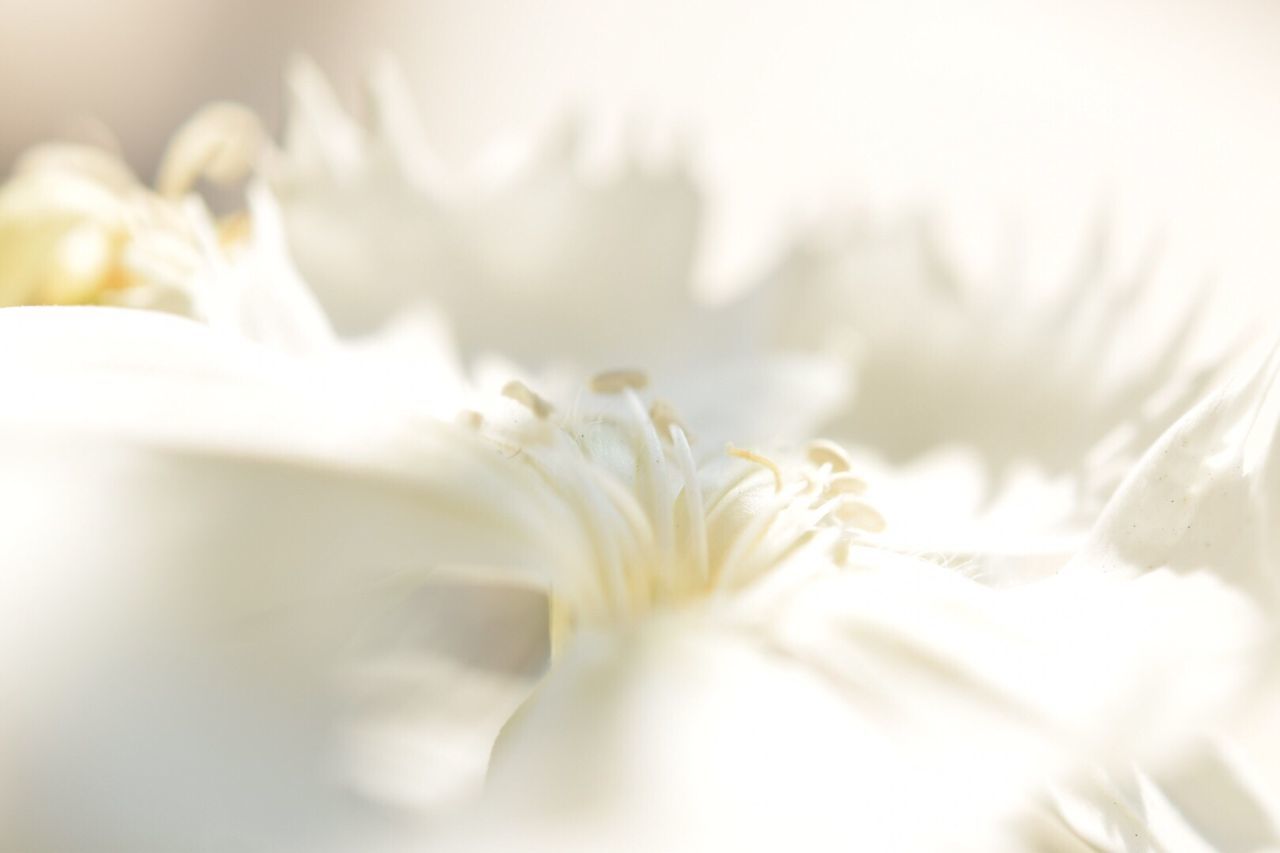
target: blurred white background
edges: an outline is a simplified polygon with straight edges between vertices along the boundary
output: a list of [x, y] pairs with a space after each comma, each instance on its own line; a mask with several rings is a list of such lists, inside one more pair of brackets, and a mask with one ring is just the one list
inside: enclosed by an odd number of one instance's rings
[[438, 150], [448, 160], [463, 160], [492, 137], [546, 125], [573, 110], [629, 117], [687, 142], [715, 196], [711, 226], [718, 250], [706, 261], [716, 280], [768, 255], [780, 224], [855, 198], [893, 203], [920, 199], [959, 213], [967, 226], [1023, 224], [1027, 234], [1070, 242], [1103, 205], [1118, 210], [1121, 232], [1164, 232], [1172, 255], [1188, 278], [1211, 272], [1222, 285], [1243, 288], [1253, 308], [1280, 306], [1280, 162], [1280, 9], [1268, 0], [1041, 0], [1035, 4], [1010, 0], [898, 0], [891, 2], [620, 0], [334, 0], [330, 2], [222, 0], [47, 0], [41, 4], [0, 0], [0, 86], [5, 107], [0, 152], [5, 162], [31, 141], [57, 135], [94, 133], [92, 118], [113, 129], [134, 164], [149, 169], [169, 132], [202, 101], [218, 96], [243, 100], [278, 121], [283, 63], [294, 52], [308, 52], [353, 96], [362, 70], [384, 50], [409, 72]]

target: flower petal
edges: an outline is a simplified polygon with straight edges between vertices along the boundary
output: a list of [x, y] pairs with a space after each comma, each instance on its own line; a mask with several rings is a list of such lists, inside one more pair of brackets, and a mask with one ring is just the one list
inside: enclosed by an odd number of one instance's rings
[[1176, 422], [1151, 448], [1122, 483], [1096, 525], [1089, 544], [1073, 561], [1072, 570], [1101, 570], [1133, 575], [1161, 566], [1180, 572], [1209, 569], [1273, 609], [1280, 600], [1280, 568], [1273, 531], [1280, 508], [1280, 454], [1275, 445], [1277, 430], [1273, 408], [1278, 362], [1274, 354], [1249, 374], [1214, 392]]
[[[347, 117], [314, 67], [302, 66], [291, 77], [293, 96], [287, 146], [272, 167], [272, 184], [279, 197], [294, 256], [340, 332], [351, 335], [373, 331], [398, 312], [424, 301], [440, 307], [456, 325], [458, 342], [468, 358], [494, 350], [541, 368], [557, 357], [586, 362], [591, 370], [635, 362], [637, 345], [656, 353], [684, 328], [692, 301], [690, 273], [700, 214], [700, 199], [684, 169], [646, 166], [627, 159], [605, 181], [586, 176], [575, 150], [576, 133], [550, 139], [512, 174], [484, 174], [448, 187], [421, 179], [418, 158], [431, 159], [418, 139], [385, 138], [387, 134], [415, 137], [400, 88], [389, 83], [386, 68], [375, 78], [372, 96], [380, 127], [364, 128]], [[608, 317], [625, 318], [623, 323], [602, 322]]]
[[[936, 222], [924, 214], [884, 222], [868, 216], [836, 220], [802, 233], [759, 295], [775, 301], [769, 316], [779, 344], [843, 358], [856, 374], [858, 391], [820, 429], [831, 438], [872, 451], [900, 467], [937, 451], [958, 447], [978, 459], [984, 487], [982, 504], [957, 518], [979, 525], [995, 503], [1019, 502], [1040, 511], [1028, 532], [1087, 528], [1132, 462], [1208, 388], [1226, 354], [1203, 352], [1195, 333], [1204, 314], [1202, 304], [1176, 305], [1156, 276], [1155, 253], [1132, 270], [1120, 268], [1103, 219], [1075, 271], [1026, 270], [1013, 259], [1010, 270], [970, 270], [948, 251]], [[1027, 502], [1010, 493], [1013, 477], [1029, 470], [1043, 475], [1047, 482], [1070, 478], [1076, 492], [1066, 510], [1059, 509], [1048, 487], [1044, 499]]]
[[1261, 631], [1248, 602], [1211, 578], [1156, 575], [1137, 581], [1073, 577], [993, 591], [939, 567], [897, 559], [878, 566], [790, 579], [721, 609], [691, 611], [609, 636], [592, 635], [568, 650], [498, 743], [491, 772], [489, 803], [465, 829], [488, 843], [520, 842], [522, 849], [728, 849], [992, 849], [1045, 779], [1062, 778], [1104, 749], [1130, 755], [1158, 745], [1225, 701], [1248, 674]]
[[[1205, 744], [1182, 756], [1176, 767], [1154, 778], [1137, 769], [1100, 774], [1094, 779], [1053, 793], [1051, 808], [1031, 827], [1029, 835], [1043, 839], [1049, 832], [1064, 831], [1086, 843], [1088, 849], [1121, 853], [1136, 849], [1194, 851], [1252, 851], [1280, 849], [1280, 816], [1243, 771], [1239, 758], [1214, 745]], [[1062, 849], [1058, 846], [1030, 842], [1031, 849]]]
[[[118, 309], [0, 310], [0, 536], [5, 540], [6, 566], [0, 580], [0, 688], [10, 699], [0, 711], [0, 749], [9, 819], [0, 847], [178, 849], [193, 845], [323, 848], [350, 833], [391, 825], [369, 798], [355, 794], [361, 755], [348, 752], [348, 736], [375, 732], [386, 710], [410, 696], [388, 674], [387, 661], [449, 661], [455, 633], [405, 637], [384, 627], [388, 612], [419, 610], [427, 619], [440, 617], [439, 571], [456, 562], [505, 567], [512, 579], [547, 550], [529, 501], [533, 486], [495, 450], [466, 432], [412, 417], [380, 394], [364, 395], [320, 370], [178, 318]], [[461, 658], [418, 697], [472, 695], [471, 710], [498, 707], [527, 684], [528, 674], [499, 659], [483, 665]], [[450, 610], [456, 624], [498, 613], [505, 593]], [[466, 685], [475, 669], [491, 684], [482, 696]], [[458, 770], [474, 785], [474, 763]]]

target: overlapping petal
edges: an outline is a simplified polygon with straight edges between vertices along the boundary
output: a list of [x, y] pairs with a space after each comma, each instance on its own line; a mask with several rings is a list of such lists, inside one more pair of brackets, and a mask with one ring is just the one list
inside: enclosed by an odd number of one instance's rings
[[372, 77], [369, 102], [375, 119], [366, 126], [349, 117], [313, 66], [299, 64], [290, 75], [292, 100], [285, 146], [272, 161], [269, 176], [280, 203], [292, 254], [340, 333], [349, 337], [370, 333], [398, 316], [428, 307], [444, 318], [461, 360], [469, 368], [487, 356], [501, 356], [533, 375], [544, 394], [566, 405], [559, 388], [575, 389], [600, 368], [641, 366], [659, 381], [682, 410], [706, 415], [702, 428], [724, 440], [797, 438], [847, 394], [851, 380], [843, 365], [821, 353], [777, 351], [765, 346], [765, 304], [752, 299], [712, 306], [695, 293], [692, 270], [703, 232], [701, 195], [689, 171], [675, 162], [649, 162], [628, 151], [617, 152], [603, 170], [587, 167], [581, 130], [571, 127], [499, 165], [483, 160], [470, 169], [447, 170], [433, 157], [403, 87], [388, 68]]
[[[447, 596], [449, 565], [502, 566], [508, 582], [545, 549], [526, 494], [532, 485], [504, 466], [501, 453], [467, 433], [407, 414], [378, 394], [363, 393], [301, 361], [217, 333], [189, 320], [125, 309], [34, 309], [0, 311], [0, 433], [5, 474], [0, 492], [6, 546], [0, 671], [8, 701], [0, 714], [7, 814], [4, 844], [19, 849], [175, 849], [195, 842], [249, 849], [325, 849], [351, 843], [350, 832], [382, 832], [396, 823], [364, 780], [383, 722], [413, 714], [416, 692], [404, 689], [404, 666], [439, 674], [414, 688], [446, 701], [431, 708], [437, 726], [499, 726], [504, 702], [518, 701], [529, 675], [523, 659], [503, 652], [485, 666], [450, 664], [461, 641], [450, 620], [463, 626], [501, 604], [512, 618], [510, 636], [540, 642], [545, 606], [507, 592], [442, 608], [432, 592]], [[435, 796], [453, 796], [477, 782], [488, 746], [481, 742], [475, 760], [440, 753], [427, 759], [451, 764]], [[394, 631], [392, 615], [419, 609], [434, 632]], [[489, 692], [478, 696], [466, 678], [483, 669]]]

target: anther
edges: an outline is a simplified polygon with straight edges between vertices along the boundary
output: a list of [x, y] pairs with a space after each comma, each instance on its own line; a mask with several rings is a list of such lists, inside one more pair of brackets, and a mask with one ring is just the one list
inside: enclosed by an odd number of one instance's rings
[[171, 141], [162, 158], [157, 180], [157, 190], [163, 196], [175, 199], [189, 192], [202, 177], [222, 186], [228, 186], [246, 178], [265, 146], [266, 134], [257, 116], [247, 108], [234, 103], [222, 102], [205, 107], [180, 128]]
[[649, 378], [644, 372], [634, 369], [618, 369], [604, 372], [597, 374], [590, 379], [589, 386], [592, 392], [602, 394], [618, 394], [628, 389], [641, 390], [647, 387], [649, 383]]
[[251, 238], [253, 231], [253, 221], [246, 212], [240, 211], [224, 217], [217, 222], [217, 235], [219, 243], [224, 250], [246, 243]]
[[731, 443], [727, 448], [728, 455], [758, 464], [770, 470], [774, 477], [775, 483], [775, 491], [781, 492], [784, 484], [781, 468], [774, 461], [763, 455], [752, 451], [735, 447]]
[[457, 424], [478, 432], [484, 426], [484, 417], [480, 412], [468, 409], [464, 409], [457, 414]]
[[850, 500], [840, 504], [833, 512], [836, 518], [845, 523], [865, 531], [873, 533], [884, 531], [887, 522], [880, 513], [868, 504], [855, 500]]
[[502, 395], [519, 403], [527, 408], [539, 419], [546, 419], [554, 410], [550, 403], [530, 389], [523, 383], [518, 380], [511, 380], [501, 390]]
[[820, 439], [810, 443], [807, 450], [808, 459], [813, 464], [819, 466], [826, 464], [835, 472], [845, 472], [850, 470], [851, 464], [849, 457], [842, 447], [828, 440]]
[[865, 481], [847, 472], [843, 472], [834, 475], [826, 481], [824, 489], [824, 497], [831, 497], [839, 495], [859, 495], [865, 493], [868, 487]]
[[669, 440], [672, 427], [678, 427], [685, 435], [687, 440], [692, 441], [689, 431], [672, 405], [664, 401], [658, 400], [652, 403], [649, 410], [649, 416], [660, 436]]

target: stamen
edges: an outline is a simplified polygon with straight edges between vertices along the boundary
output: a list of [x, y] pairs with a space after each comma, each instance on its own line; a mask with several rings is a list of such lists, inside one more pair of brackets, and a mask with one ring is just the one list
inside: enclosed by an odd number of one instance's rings
[[238, 104], [224, 102], [209, 105], [192, 117], [174, 136], [163, 156], [157, 179], [157, 191], [167, 198], [178, 198], [190, 191], [200, 179], [204, 178], [220, 185], [231, 185], [248, 175], [265, 144], [266, 135], [258, 118], [251, 110]]
[[824, 488], [824, 498], [838, 495], [859, 495], [865, 493], [868, 487], [865, 481], [849, 473], [845, 472], [834, 475], [828, 479]]
[[660, 436], [667, 440], [671, 439], [671, 428], [679, 428], [687, 441], [691, 443], [694, 439], [690, 432], [679, 416], [675, 408], [665, 401], [657, 400], [652, 403], [648, 413]]
[[809, 530], [802, 530], [797, 536], [785, 537], [773, 547], [769, 547], [767, 542], [769, 532], [784, 513], [791, 497], [778, 493], [770, 500], [767, 506], [758, 507], [753, 517], [736, 535], [728, 551], [718, 562], [719, 575], [712, 579], [713, 583], [732, 585], [749, 582], [779, 563], [786, 555], [803, 546], [810, 540]]
[[730, 443], [726, 451], [729, 455], [755, 463], [768, 468], [774, 476], [776, 492], [782, 492], [784, 483], [781, 468], [772, 460], [758, 453], [748, 450], [735, 447]]
[[642, 390], [648, 386], [649, 378], [644, 372], [634, 369], [618, 369], [604, 372], [597, 374], [590, 379], [589, 386], [592, 392], [602, 394], [614, 394], [621, 393], [627, 389]]
[[[623, 612], [641, 603], [634, 596], [647, 596], [646, 579], [631, 571], [635, 563], [624, 555], [644, 549], [644, 542], [652, 540], [653, 532], [650, 521], [631, 493], [605, 470], [587, 469], [587, 477], [579, 480], [584, 499], [581, 504], [591, 520], [589, 534], [598, 562], [596, 576], [607, 605], [615, 612]], [[594, 500], [587, 496], [592, 494], [604, 499]]]
[[[566, 576], [559, 585], [559, 596], [570, 596], [576, 607], [595, 612], [617, 614], [629, 606], [627, 561], [622, 552], [638, 547], [634, 536], [644, 537], [647, 523], [631, 495], [605, 471], [591, 466], [566, 465], [553, 448], [568, 449], [576, 455], [579, 450], [567, 435], [558, 431], [559, 441], [547, 447], [524, 446], [525, 458], [547, 482], [554, 485], [566, 502], [566, 511], [582, 513], [583, 524], [580, 530], [589, 555], [586, 561], [576, 565], [571, 561], [565, 562]], [[642, 526], [635, 526], [638, 517]]]
[[674, 546], [674, 534], [671, 510], [675, 495], [665, 471], [665, 458], [660, 439], [638, 395], [631, 388], [625, 388], [623, 392], [643, 449], [636, 457], [636, 475], [637, 489], [649, 511], [653, 523], [658, 546], [664, 555], [670, 554]]
[[484, 423], [484, 417], [479, 411], [464, 409], [457, 414], [457, 422], [461, 425], [475, 431], [482, 430]]
[[[864, 539], [863, 532], [884, 529], [884, 521], [874, 509], [855, 498], [867, 485], [847, 471], [848, 459], [838, 447], [821, 441], [809, 450], [809, 458], [819, 465], [803, 464], [792, 472], [762, 453], [729, 445], [725, 453], [752, 464], [714, 465], [705, 483], [685, 430], [672, 406], [664, 402], [643, 403], [637, 390], [648, 381], [638, 371], [614, 371], [595, 377], [590, 390], [620, 396], [601, 412], [571, 413], [567, 419], [520, 432], [519, 441], [527, 462], [554, 489], [572, 528], [553, 588], [557, 644], [584, 626], [637, 617], [658, 609], [715, 596], [756, 581], [806, 551], [844, 555]], [[552, 407], [520, 381], [511, 381], [501, 392], [545, 419]], [[464, 410], [458, 420], [479, 426], [476, 415]]]
[[529, 409], [537, 418], [544, 420], [552, 414], [554, 409], [550, 403], [530, 389], [523, 383], [518, 380], [510, 380], [501, 390], [502, 395], [519, 403]]
[[807, 450], [807, 456], [811, 463], [818, 466], [829, 465], [832, 471], [840, 473], [849, 471], [852, 467], [849, 457], [842, 447], [831, 441], [823, 439], [819, 439], [810, 443]]
[[247, 242], [253, 233], [253, 222], [250, 216], [245, 211], [239, 211], [222, 218], [218, 221], [216, 226], [219, 245], [225, 250]]
[[675, 448], [677, 461], [684, 483], [684, 490], [687, 525], [694, 553], [694, 564], [698, 579], [704, 582], [709, 579], [709, 548], [706, 531], [706, 519], [699, 480], [689, 444], [682, 428], [674, 425], [668, 428], [671, 440]]
[[875, 533], [884, 531], [887, 522], [880, 513], [869, 505], [861, 501], [853, 500], [847, 500], [836, 507], [833, 513], [837, 519], [867, 532]]

